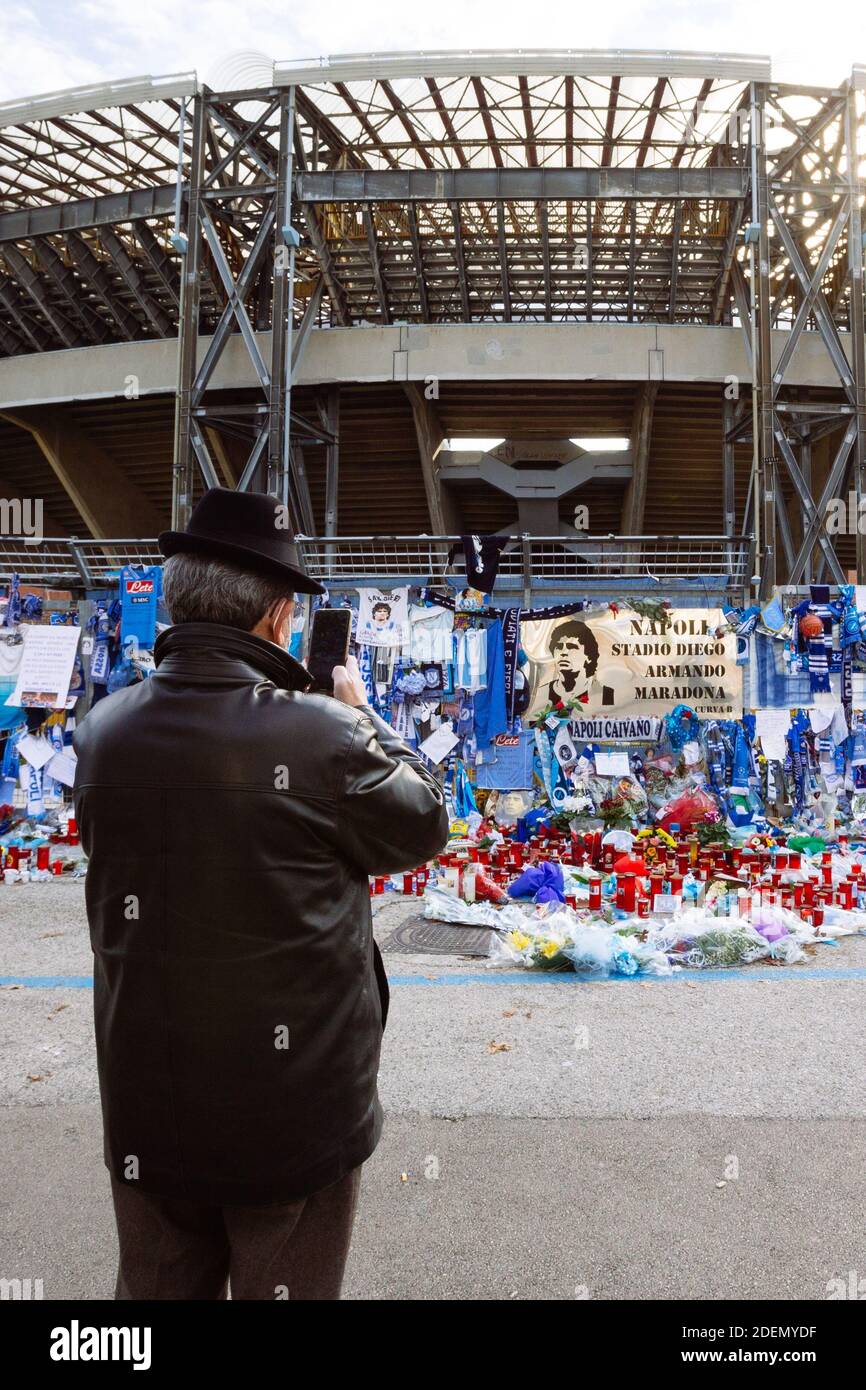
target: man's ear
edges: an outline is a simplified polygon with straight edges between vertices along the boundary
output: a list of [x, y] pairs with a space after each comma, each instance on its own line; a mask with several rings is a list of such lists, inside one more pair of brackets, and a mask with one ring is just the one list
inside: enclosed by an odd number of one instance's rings
[[283, 599], [276, 602], [268, 612], [268, 618], [271, 629], [271, 641], [280, 646], [286, 646], [290, 637], [292, 616], [294, 608], [294, 599]]

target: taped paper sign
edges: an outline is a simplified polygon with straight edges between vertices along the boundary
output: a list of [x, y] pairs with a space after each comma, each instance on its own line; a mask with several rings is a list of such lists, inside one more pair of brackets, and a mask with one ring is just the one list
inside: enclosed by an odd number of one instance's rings
[[453, 727], [449, 721], [445, 721], [418, 746], [418, 751], [435, 764], [441, 763], [458, 742], [458, 737], [454, 732]]
[[17, 675], [16, 685], [6, 704], [29, 708], [58, 709], [66, 706], [74, 660], [81, 629], [77, 626], [22, 624], [21, 629], [24, 639], [24, 649]]
[[77, 757], [66, 751], [55, 753], [45, 767], [46, 774], [51, 777], [54, 781], [59, 782], [68, 787], [72, 787], [74, 784], [77, 765]]
[[763, 752], [768, 759], [783, 761], [786, 755], [786, 737], [790, 730], [791, 722], [789, 710], [759, 709], [755, 713], [755, 726], [756, 734], [760, 739]]
[[18, 743], [18, 751], [32, 767], [39, 770], [55, 755], [56, 749], [49, 739], [28, 734], [21, 737]]
[[630, 767], [628, 754], [624, 752], [597, 752], [595, 756], [595, 772], [600, 776], [626, 777], [630, 775]]

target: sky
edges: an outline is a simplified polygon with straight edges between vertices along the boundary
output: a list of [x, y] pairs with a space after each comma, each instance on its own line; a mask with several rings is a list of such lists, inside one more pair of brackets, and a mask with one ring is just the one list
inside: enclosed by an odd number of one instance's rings
[[261, 0], [249, 7], [221, 0], [96, 0], [4, 0], [0, 12], [0, 100], [25, 97], [81, 85], [130, 77], [194, 71], [211, 85], [229, 87], [240, 74], [251, 85], [264, 78], [271, 60], [310, 59], [337, 54], [448, 48], [643, 48], [767, 54], [773, 59], [773, 76], [779, 80], [834, 86], [850, 74], [852, 62], [866, 64], [866, 3], [862, 0], [610, 0], [605, 4], [582, 5], [574, 0], [548, 0], [541, 6], [505, 0], [379, 0], [293, 0], [290, 4]]

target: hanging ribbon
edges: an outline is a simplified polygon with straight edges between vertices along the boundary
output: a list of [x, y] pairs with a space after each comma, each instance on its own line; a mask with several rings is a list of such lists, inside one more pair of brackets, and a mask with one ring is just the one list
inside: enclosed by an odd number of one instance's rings
[[[520, 616], [523, 621], [532, 621], [565, 616], [585, 611], [587, 604], [584, 600], [571, 603], [556, 605], [544, 608], [522, 610]], [[426, 587], [421, 590], [421, 598], [454, 612], [459, 611], [456, 606], [456, 599], [450, 594]], [[497, 618], [504, 618], [510, 610], [486, 606], [472, 613], [472, 617]]]

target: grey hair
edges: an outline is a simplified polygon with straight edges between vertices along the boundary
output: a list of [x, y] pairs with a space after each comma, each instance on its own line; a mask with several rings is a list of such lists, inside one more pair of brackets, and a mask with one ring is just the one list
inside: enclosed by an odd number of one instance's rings
[[168, 558], [163, 568], [163, 593], [172, 623], [205, 622], [226, 625], [250, 632], [276, 602], [294, 597], [288, 580], [250, 572], [235, 564], [196, 552], [180, 552]]

